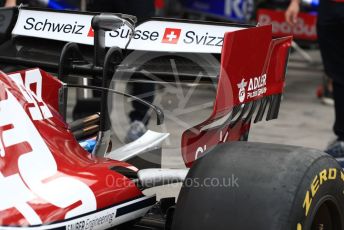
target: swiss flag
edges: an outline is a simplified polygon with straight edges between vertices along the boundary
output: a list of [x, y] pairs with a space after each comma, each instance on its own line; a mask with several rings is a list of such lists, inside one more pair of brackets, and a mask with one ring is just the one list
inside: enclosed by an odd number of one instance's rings
[[181, 32], [181, 29], [171, 28], [166, 28], [165, 31], [162, 41], [162, 43], [177, 44], [179, 40]]
[[91, 26], [87, 36], [90, 37], [94, 37], [94, 31], [92, 27]]

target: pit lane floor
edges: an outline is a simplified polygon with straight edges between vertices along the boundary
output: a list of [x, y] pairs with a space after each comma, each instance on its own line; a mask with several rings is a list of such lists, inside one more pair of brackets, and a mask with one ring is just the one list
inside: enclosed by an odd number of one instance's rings
[[[273, 121], [257, 123], [252, 126], [249, 141], [273, 143], [302, 146], [320, 149], [325, 149], [327, 145], [334, 137], [332, 133], [332, 128], [334, 117], [333, 107], [322, 104], [316, 96], [316, 89], [321, 82], [323, 73], [320, 61], [320, 56], [318, 51], [309, 51], [310, 54], [318, 64], [310, 65], [301, 61], [301, 57], [294, 53], [291, 54], [287, 75], [286, 88], [279, 115], [279, 119]], [[175, 91], [164, 90], [164, 86], [157, 86], [155, 104], [164, 108], [166, 115], [166, 121], [164, 126], [157, 128], [153, 117], [149, 125], [150, 129], [161, 132], [167, 132], [171, 133], [170, 137], [164, 145], [163, 158], [163, 167], [181, 168], [185, 167], [181, 158], [179, 148], [182, 131], [205, 120], [212, 110], [211, 103], [215, 94], [214, 86], [199, 86], [188, 99], [186, 96], [194, 86], [191, 84], [182, 86], [182, 92], [180, 88], [174, 87]], [[111, 120], [116, 120], [115, 131], [120, 140], [123, 140], [125, 133], [128, 128], [128, 122], [127, 115], [130, 110], [131, 104], [126, 101], [122, 100], [123, 103], [117, 101], [111, 116]], [[158, 198], [164, 197], [177, 196], [181, 184], [177, 184], [146, 190], [146, 194], [157, 193]], [[74, 102], [73, 98], [69, 99], [69, 115]], [[188, 109], [188, 113], [182, 112]], [[183, 101], [187, 98], [187, 102]], [[117, 145], [121, 145], [120, 141]]]

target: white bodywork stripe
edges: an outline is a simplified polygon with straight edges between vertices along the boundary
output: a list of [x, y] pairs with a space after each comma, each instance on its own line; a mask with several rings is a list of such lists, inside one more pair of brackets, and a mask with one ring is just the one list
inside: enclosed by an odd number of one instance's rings
[[143, 208], [138, 210], [134, 210], [134, 211], [127, 214], [116, 217], [116, 214], [119, 209], [133, 204], [153, 198], [154, 196], [144, 197], [129, 202], [87, 215], [85, 215], [79, 218], [75, 218], [71, 220], [68, 220], [54, 224], [48, 225], [33, 226], [33, 227], [28, 226], [16, 227], [12, 227], [0, 226], [0, 229], [5, 230], [21, 230], [25, 229], [36, 230], [46, 230], [51, 229], [64, 228], [67, 230], [81, 229], [90, 230], [99, 230], [111, 228], [130, 221], [144, 216], [148, 212], [152, 205]]

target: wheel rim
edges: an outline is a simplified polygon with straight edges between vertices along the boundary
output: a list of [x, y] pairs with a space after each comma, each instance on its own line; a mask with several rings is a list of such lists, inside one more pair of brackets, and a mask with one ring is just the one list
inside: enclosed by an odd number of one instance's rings
[[312, 220], [311, 230], [339, 230], [343, 227], [342, 226], [341, 220], [338, 208], [336, 204], [330, 200], [326, 200], [328, 201], [323, 202], [316, 211], [315, 214], [313, 221]]

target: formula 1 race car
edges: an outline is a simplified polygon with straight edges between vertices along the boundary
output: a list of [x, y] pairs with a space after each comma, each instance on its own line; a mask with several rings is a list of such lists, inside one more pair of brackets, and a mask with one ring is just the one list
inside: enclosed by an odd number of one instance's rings
[[[7, 229], [161, 229], [258, 229], [271, 230], [294, 229], [344, 229], [343, 208], [344, 173], [334, 159], [322, 152], [298, 147], [246, 142], [252, 122], [277, 119], [284, 86], [286, 67], [292, 37], [272, 38], [271, 26], [255, 26], [155, 18], [136, 24], [136, 18], [131, 15], [86, 13], [22, 8], [0, 9], [2, 22], [0, 26], [0, 61], [3, 71], [0, 77], [0, 229]], [[211, 113], [206, 120], [183, 130], [177, 151], [181, 154], [187, 169], [161, 169], [159, 162], [152, 164], [142, 156], [157, 156], [169, 134], [149, 131], [133, 142], [117, 147], [112, 146], [111, 123], [120, 118], [111, 119], [109, 111], [113, 105], [108, 103], [111, 94], [120, 95], [149, 107], [156, 117], [159, 126], [171, 113], [137, 96], [111, 88], [111, 80], [118, 84], [118, 74], [133, 74], [133, 79], [143, 83], [142, 74], [159, 76], [166, 82], [173, 81], [173, 71], [164, 64], [165, 60], [181, 54], [195, 57], [201, 64], [179, 61], [174, 62], [181, 68], [180, 81], [215, 82], [216, 91]], [[92, 116], [67, 123], [68, 97], [71, 88], [89, 89], [100, 92], [100, 110]], [[173, 198], [164, 198], [158, 201], [155, 196], [144, 195], [146, 189], [178, 182], [184, 182], [177, 201]], [[91, 130], [96, 132], [95, 146], [86, 149], [84, 144], [90, 136]], [[130, 63], [125, 60], [136, 51], [142, 57], [156, 57], [145, 63], [139, 58], [132, 58]], [[76, 84], [75, 78], [89, 78], [87, 84]], [[211, 57], [219, 61], [218, 65], [206, 61]], [[209, 68], [209, 72], [199, 70]]]

